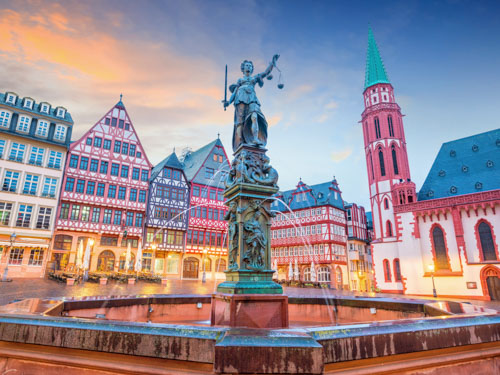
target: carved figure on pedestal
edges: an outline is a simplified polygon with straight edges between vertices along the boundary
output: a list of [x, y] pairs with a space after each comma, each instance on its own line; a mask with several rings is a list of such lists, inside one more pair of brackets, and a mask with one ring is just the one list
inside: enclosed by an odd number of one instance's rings
[[270, 164], [270, 158], [263, 154], [262, 159], [263, 164], [259, 171], [255, 171], [252, 175], [252, 179], [257, 183], [268, 186], [276, 186], [278, 179], [278, 173]]
[[255, 85], [263, 86], [265, 77], [269, 76], [275, 66], [280, 56], [276, 54], [264, 72], [252, 76], [254, 69], [253, 63], [248, 60], [243, 61], [241, 65], [241, 70], [244, 76], [238, 80], [236, 84], [230, 85], [231, 97], [229, 101], [223, 101], [224, 107], [228, 107], [233, 102], [235, 107], [233, 138], [233, 151], [236, 151], [241, 144], [246, 144], [261, 147], [266, 145], [267, 141], [267, 122], [260, 108], [260, 103], [255, 92]]
[[245, 241], [246, 245], [246, 250], [242, 260], [245, 262], [245, 268], [253, 270], [261, 270], [265, 268], [265, 251], [267, 244], [267, 239], [265, 233], [259, 220], [262, 214], [261, 214], [260, 210], [256, 210], [249, 220], [244, 223], [244, 229], [246, 233]]
[[224, 219], [228, 221], [228, 243], [229, 265], [229, 270], [237, 270], [238, 268], [237, 258], [238, 254], [238, 232], [237, 213], [238, 211], [236, 202], [232, 201], [229, 206], [229, 209], [224, 218]]

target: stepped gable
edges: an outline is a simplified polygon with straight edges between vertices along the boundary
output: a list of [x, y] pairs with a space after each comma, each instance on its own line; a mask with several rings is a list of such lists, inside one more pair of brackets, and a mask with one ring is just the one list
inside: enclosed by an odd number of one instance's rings
[[419, 201], [469, 194], [498, 189], [498, 183], [500, 179], [500, 128], [490, 131], [444, 143], [442, 145], [427, 177], [418, 195]]

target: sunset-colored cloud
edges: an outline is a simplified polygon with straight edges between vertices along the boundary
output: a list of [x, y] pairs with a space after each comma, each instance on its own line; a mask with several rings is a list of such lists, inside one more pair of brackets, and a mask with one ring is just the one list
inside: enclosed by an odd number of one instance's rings
[[336, 163], [338, 163], [346, 159], [351, 155], [353, 151], [351, 147], [350, 147], [345, 148], [345, 149], [337, 151], [333, 151], [331, 154], [331, 159]]

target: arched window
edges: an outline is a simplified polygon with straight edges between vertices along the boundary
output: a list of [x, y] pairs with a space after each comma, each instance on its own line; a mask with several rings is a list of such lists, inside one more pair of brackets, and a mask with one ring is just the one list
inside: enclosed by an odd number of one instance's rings
[[392, 154], [392, 158], [393, 164], [394, 174], [397, 175], [399, 174], [398, 166], [397, 161], [396, 151], [394, 146], [392, 146], [392, 151], [391, 149]]
[[113, 271], [114, 269], [114, 263], [115, 257], [113, 252], [108, 250], [104, 250], [106, 251], [101, 252], [98, 258], [97, 269], [98, 271], [109, 272]]
[[386, 223], [386, 232], [388, 237], [392, 237], [393, 236], [392, 225], [390, 220], [387, 220]]
[[383, 152], [381, 148], [379, 148], [379, 160], [381, 176], [385, 176], [386, 175], [385, 168], [384, 157]]
[[53, 248], [59, 250], [71, 250], [72, 244], [72, 236], [68, 235], [56, 235], [54, 239], [54, 243]]
[[395, 281], [402, 281], [400, 266], [400, 260], [397, 258], [395, 258], [393, 262], [394, 270]]
[[206, 272], [207, 272], [211, 271], [212, 267], [212, 262], [210, 258], [209, 257], [205, 257], [203, 264], [204, 269], [202, 270]]
[[322, 266], [324, 267], [319, 267], [318, 272], [318, 281], [321, 282], [329, 282], [330, 280], [330, 270], [328, 267]]
[[375, 129], [376, 138], [378, 139], [381, 138], [380, 125], [378, 117], [375, 117], [374, 121]]
[[369, 156], [371, 169], [372, 179], [374, 179], [374, 170], [372, 156], [371, 152], [370, 150]]
[[221, 259], [217, 259], [216, 263], [216, 267], [215, 271], [218, 272], [222, 272], [226, 270], [227, 268], [227, 264], [225, 259], [219, 258]]
[[389, 135], [392, 137], [394, 137], [394, 131], [392, 117], [390, 114], [388, 117], [388, 123]]
[[432, 236], [434, 248], [435, 256], [435, 266], [436, 270], [445, 269], [449, 269], [450, 267], [448, 259], [443, 230], [439, 226], [435, 226], [432, 232]]
[[384, 273], [385, 281], [387, 282], [391, 282], [391, 273], [389, 261], [386, 259], [383, 260]]
[[387, 209], [389, 208], [389, 202], [387, 198], [385, 198], [384, 201], [384, 208]]
[[311, 281], [311, 269], [312, 268], [308, 267], [304, 269], [303, 273], [304, 281]]
[[482, 256], [483, 261], [493, 261], [497, 260], [497, 255], [495, 249], [491, 228], [487, 223], [483, 221], [479, 224], [477, 228], [479, 236], [481, 248]]

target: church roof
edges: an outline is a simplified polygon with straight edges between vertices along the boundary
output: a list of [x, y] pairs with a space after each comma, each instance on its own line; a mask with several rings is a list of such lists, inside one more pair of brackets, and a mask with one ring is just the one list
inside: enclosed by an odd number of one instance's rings
[[385, 68], [377, 46], [373, 33], [371, 28], [369, 28], [368, 39], [368, 44], [366, 65], [365, 76], [365, 84], [364, 89], [378, 83], [390, 83], [389, 79], [385, 70]]
[[182, 170], [183, 166], [180, 162], [175, 152], [172, 152], [172, 153], [154, 167], [151, 174], [151, 180], [152, 180], [157, 177], [158, 174], [162, 171], [164, 167], [170, 167], [170, 168]]
[[490, 131], [452, 141], [443, 143], [428, 175], [418, 195], [418, 201], [448, 197], [498, 189], [500, 188], [500, 128]]
[[[336, 180], [314, 185], [308, 185], [300, 181], [295, 189], [285, 191], [277, 193], [276, 196], [290, 206], [291, 210], [296, 210], [317, 207], [326, 205], [330, 205], [344, 210], [344, 203]], [[272, 209], [282, 211], [288, 211], [288, 209], [281, 201], [275, 201], [273, 204]], [[305, 194], [300, 194], [304, 199], [296, 199], [300, 192]]]

